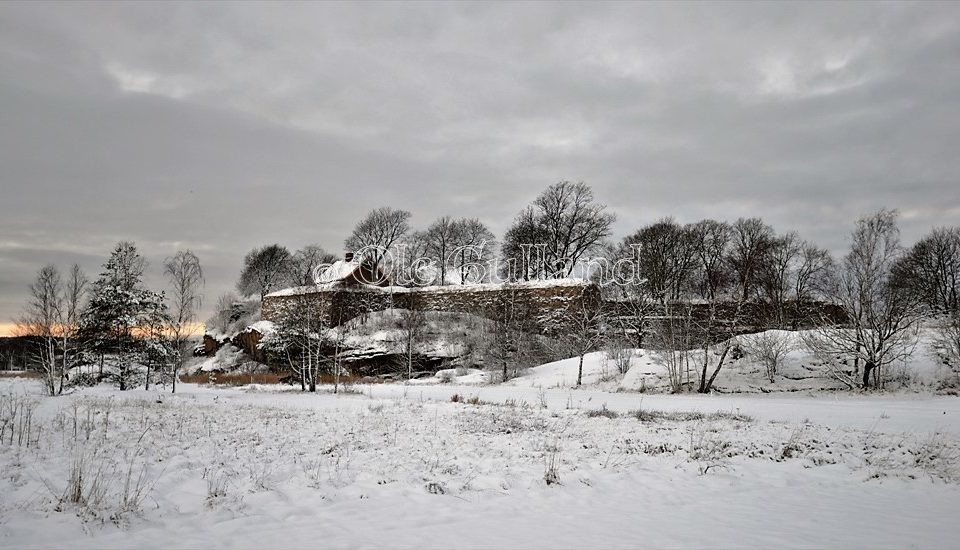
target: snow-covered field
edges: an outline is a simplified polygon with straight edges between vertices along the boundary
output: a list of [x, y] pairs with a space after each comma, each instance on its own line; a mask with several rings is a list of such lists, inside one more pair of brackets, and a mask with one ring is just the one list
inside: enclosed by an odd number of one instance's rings
[[93, 388], [60, 398], [41, 398], [36, 381], [0, 380], [0, 426], [15, 407], [33, 412], [28, 430], [21, 415], [5, 426], [0, 454], [0, 547], [459, 547], [894, 547], [955, 548], [960, 531], [954, 517], [960, 503], [960, 399], [954, 397], [803, 395], [674, 396], [532, 387], [376, 385], [352, 388], [351, 393], [310, 395], [262, 388], [230, 389], [183, 384], [177, 395]]

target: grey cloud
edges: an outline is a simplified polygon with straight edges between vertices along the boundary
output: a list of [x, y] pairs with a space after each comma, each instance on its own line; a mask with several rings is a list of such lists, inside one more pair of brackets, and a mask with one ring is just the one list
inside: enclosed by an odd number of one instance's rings
[[[0, 11], [0, 259], [0, 320], [12, 317], [33, 271], [43, 262], [69, 263], [75, 251], [94, 271], [117, 239], [135, 239], [157, 268], [163, 257], [184, 246], [197, 250], [208, 269], [210, 296], [230, 287], [245, 250], [271, 241], [298, 247], [313, 241], [337, 251], [354, 221], [370, 208], [387, 203], [414, 211], [416, 225], [448, 212], [480, 217], [498, 233], [541, 188], [560, 179], [585, 179], [618, 214], [621, 235], [666, 214], [685, 220], [761, 215], [780, 230], [792, 229], [838, 251], [855, 216], [884, 205], [903, 209], [904, 238], [915, 239], [931, 226], [960, 224], [959, 160], [953, 151], [960, 135], [960, 11], [954, 4], [716, 4], [447, 4], [7, 3]], [[9, 243], [32, 251], [25, 257]]]

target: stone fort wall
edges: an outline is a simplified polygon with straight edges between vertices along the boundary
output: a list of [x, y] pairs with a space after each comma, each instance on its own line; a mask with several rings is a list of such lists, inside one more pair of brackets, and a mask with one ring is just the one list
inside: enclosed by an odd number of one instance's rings
[[[496, 321], [509, 318], [526, 330], [548, 336], [560, 336], [577, 327], [585, 312], [592, 312], [602, 308], [609, 322], [617, 317], [631, 315], [632, 309], [616, 302], [605, 301], [598, 284], [582, 281], [560, 280], [415, 288], [397, 287], [374, 287], [354, 285], [332, 285], [285, 290], [265, 296], [262, 306], [263, 319], [276, 322], [286, 308], [305, 305], [322, 315], [327, 326], [337, 326], [366, 313], [393, 308], [473, 314]], [[683, 304], [694, 325], [703, 325], [707, 316], [714, 316], [719, 322], [735, 322], [734, 333], [754, 332], [777, 326], [796, 330], [814, 327], [826, 322], [832, 324], [845, 322], [845, 315], [839, 306], [814, 302], [790, 302], [786, 304], [780, 321], [774, 321], [768, 305], [761, 302], [708, 304], [688, 302]], [[646, 313], [651, 317], [648, 329], [655, 332], [658, 325], [683, 309], [672, 303], [669, 308], [656, 304]]]
[[511, 315], [515, 319], [523, 319], [528, 329], [546, 335], [559, 335], [584, 311], [593, 311], [603, 306], [599, 285], [587, 282], [562, 280], [509, 283], [441, 286], [420, 288], [347, 286], [305, 287], [278, 292], [265, 296], [262, 306], [262, 316], [264, 320], [277, 321], [285, 309], [299, 305], [307, 305], [323, 315], [328, 326], [337, 326], [365, 313], [393, 308], [473, 314], [495, 320]]

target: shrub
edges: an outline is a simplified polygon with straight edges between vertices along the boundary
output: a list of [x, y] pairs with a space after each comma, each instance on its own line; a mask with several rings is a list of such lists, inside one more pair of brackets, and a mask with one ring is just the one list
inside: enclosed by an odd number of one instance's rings
[[69, 384], [75, 387], [95, 387], [99, 382], [99, 376], [94, 373], [77, 373], [70, 379]]
[[605, 405], [599, 409], [595, 409], [587, 411], [586, 415], [590, 418], [602, 417], [610, 419], [618, 418], [619, 414], [617, 412], [607, 409]]
[[464, 403], [472, 405], [484, 405], [489, 403], [480, 400], [478, 396], [473, 396], [468, 398], [460, 395], [461, 394], [453, 394], [450, 399], [451, 402], [456, 403]]
[[689, 460], [697, 462], [700, 475], [708, 473], [712, 469], [720, 469], [728, 467], [730, 452], [732, 445], [729, 441], [723, 440], [708, 431], [702, 424], [695, 429], [691, 429], [688, 450], [688, 456]]

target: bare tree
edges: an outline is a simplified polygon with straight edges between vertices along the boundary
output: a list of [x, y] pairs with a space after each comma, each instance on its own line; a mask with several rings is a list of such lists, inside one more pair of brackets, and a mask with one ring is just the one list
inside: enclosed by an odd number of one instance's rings
[[404, 286], [413, 286], [418, 287], [437, 284], [439, 277], [435, 264], [428, 259], [428, 236], [425, 231], [415, 231], [404, 236], [394, 247], [395, 253], [391, 255], [391, 263], [389, 270], [393, 280]]
[[630, 343], [633, 348], [644, 348], [644, 338], [650, 330], [651, 318], [656, 310], [656, 304], [647, 293], [644, 281], [633, 279], [620, 283], [608, 284], [602, 287], [604, 302], [614, 309], [608, 317], [608, 322], [619, 334], [619, 340]]
[[595, 202], [592, 189], [583, 182], [574, 183], [563, 181], [549, 187], [534, 201], [533, 206], [538, 212], [538, 219], [547, 236], [545, 262], [548, 276], [552, 278], [569, 276], [582, 256], [596, 250], [611, 233], [611, 228], [615, 218], [614, 214], [607, 212], [605, 206]]
[[42, 267], [30, 289], [30, 296], [24, 314], [18, 323], [17, 333], [34, 337], [37, 345], [36, 359], [44, 378], [49, 395], [62, 395], [68, 372], [76, 363], [78, 345], [80, 317], [87, 289], [88, 281], [80, 267], [74, 263], [65, 281], [55, 266], [50, 265]]
[[[872, 215], [860, 219], [853, 233], [851, 248], [840, 266], [831, 289], [830, 298], [843, 307], [849, 320], [848, 326], [826, 325], [804, 337], [805, 344], [827, 361], [833, 375], [850, 387], [857, 385], [856, 377], [859, 363], [863, 365], [860, 386], [865, 389], [883, 384], [883, 368], [895, 361], [906, 359], [912, 354], [916, 344], [916, 326], [923, 312], [919, 300], [895, 274], [895, 265], [902, 255], [895, 211], [882, 210]], [[852, 375], [831, 362], [837, 357], [852, 360], [855, 366]]]
[[795, 347], [790, 335], [784, 332], [771, 330], [740, 338], [740, 343], [746, 354], [758, 360], [764, 365], [769, 382], [773, 382], [783, 360]]
[[[48, 394], [52, 396], [62, 392], [63, 382], [62, 364], [58, 359], [59, 340], [61, 336], [59, 323], [62, 306], [62, 285], [60, 273], [54, 265], [46, 265], [38, 271], [35, 281], [30, 285], [29, 296], [25, 309], [17, 324], [17, 333], [22, 336], [33, 336], [36, 340], [36, 362], [43, 377]], [[59, 380], [60, 387], [56, 386]]]
[[707, 219], [691, 225], [690, 230], [694, 248], [698, 262], [695, 279], [695, 286], [701, 298], [712, 300], [718, 298], [719, 294], [726, 286], [730, 278], [728, 268], [725, 262], [730, 244], [732, 231], [729, 225], [723, 222]]
[[695, 306], [689, 301], [666, 302], [663, 306], [663, 315], [655, 321], [656, 325], [654, 346], [664, 360], [672, 392], [678, 392], [686, 388], [693, 389], [695, 382], [691, 377], [697, 375], [696, 392], [709, 394], [732, 349], [737, 345], [737, 332], [740, 325], [744, 303], [717, 300], [707, 300]]
[[314, 279], [316, 269], [320, 266], [332, 264], [338, 260], [337, 256], [328, 252], [320, 246], [315, 244], [311, 244], [304, 247], [293, 254], [290, 261], [290, 277], [293, 284], [301, 286], [308, 286], [317, 283]]
[[757, 273], [760, 286], [770, 306], [773, 310], [775, 324], [779, 327], [783, 327], [785, 320], [785, 305], [789, 297], [790, 292], [795, 288], [795, 280], [796, 266], [801, 254], [801, 244], [797, 232], [790, 232], [769, 241], [762, 261]]
[[177, 251], [173, 257], [167, 258], [164, 262], [164, 273], [167, 278], [170, 289], [168, 300], [169, 320], [167, 328], [174, 351], [172, 374], [172, 393], [175, 393], [178, 377], [188, 353], [189, 336], [193, 333], [198, 311], [202, 304], [201, 290], [204, 283], [204, 275], [198, 258], [192, 251]]
[[960, 310], [960, 227], [952, 228], [937, 228], [914, 245], [898, 265], [899, 276], [933, 313], [949, 316]]
[[765, 254], [770, 243], [773, 239], [774, 233], [771, 227], [758, 218], [740, 218], [732, 226], [732, 233], [731, 246], [727, 261], [736, 277], [736, 281], [740, 288], [741, 301], [746, 301], [752, 298]]
[[[725, 313], [721, 315], [720, 303], [715, 300], [708, 302], [705, 316], [695, 321], [696, 330], [699, 334], [695, 335], [695, 340], [699, 340], [702, 353], [702, 360], [698, 393], [709, 393], [717, 377], [724, 366], [731, 350], [738, 345], [737, 330], [739, 326], [743, 309], [743, 301], [738, 301], [731, 307], [727, 304], [728, 308]], [[711, 363], [711, 351], [714, 351], [715, 359]]]
[[381, 207], [372, 211], [356, 225], [352, 233], [345, 241], [345, 245], [349, 250], [363, 254], [366, 259], [378, 266], [382, 265], [384, 254], [388, 251], [408, 233], [409, 227], [410, 212], [398, 210], [388, 207]]
[[451, 267], [457, 271], [461, 285], [470, 282], [484, 282], [490, 280], [489, 264], [495, 255], [496, 240], [492, 232], [480, 221], [474, 218], [464, 218], [455, 221], [454, 242], [455, 247], [451, 255]]
[[595, 202], [591, 188], [582, 182], [576, 183], [563, 181], [549, 187], [535, 199], [531, 206], [522, 211], [504, 237], [502, 252], [505, 260], [506, 276], [512, 279], [555, 278], [570, 276], [583, 256], [600, 248], [610, 233], [615, 216], [607, 211], [605, 206]]
[[66, 279], [60, 284], [61, 292], [54, 304], [56, 311], [56, 331], [59, 335], [59, 352], [61, 365], [58, 370], [59, 383], [57, 395], [62, 393], [66, 377], [80, 355], [79, 350], [79, 324], [89, 281], [78, 264], [74, 264], [71, 268]]
[[530, 339], [531, 321], [529, 305], [523, 297], [515, 288], [508, 287], [497, 294], [489, 314], [493, 321], [490, 327], [486, 354], [502, 372], [501, 381], [508, 381], [511, 377], [511, 372], [516, 373], [530, 355]]
[[451, 257], [456, 248], [457, 225], [454, 219], [449, 216], [443, 216], [428, 227], [423, 234], [426, 256], [432, 261], [438, 272], [437, 284], [443, 285], [447, 284], [447, 274], [451, 261]]
[[618, 255], [620, 259], [630, 258], [637, 263], [637, 273], [645, 282], [648, 291], [657, 301], [680, 300], [684, 288], [690, 279], [697, 259], [693, 233], [687, 228], [681, 226], [668, 217], [638, 231], [624, 239], [619, 248]]
[[423, 337], [426, 327], [426, 317], [416, 297], [412, 296], [408, 303], [408, 308], [399, 310], [398, 326], [401, 334], [401, 349], [407, 380], [411, 379], [413, 374], [414, 356], [416, 349]]
[[818, 291], [822, 292], [830, 273], [833, 269], [833, 261], [828, 250], [817, 247], [812, 242], [805, 241], [801, 247], [800, 259], [796, 272], [794, 291], [797, 301], [811, 301], [813, 293]]
[[502, 271], [501, 275], [506, 279], [514, 281], [520, 280], [524, 281], [545, 278], [547, 271], [545, 264], [545, 251], [549, 237], [547, 230], [540, 222], [538, 212], [532, 207], [527, 207], [518, 214], [504, 236], [501, 251], [502, 262], [500, 266]]
[[661, 358], [667, 371], [669, 385], [672, 392], [677, 393], [683, 391], [685, 387], [690, 385], [691, 357], [691, 351], [696, 348], [692, 314], [692, 307], [690, 303], [673, 303], [669, 302], [663, 305], [663, 313], [656, 321], [655, 340], [654, 347]]
[[605, 360], [612, 362], [620, 375], [626, 374], [632, 366], [633, 359], [637, 354], [637, 350], [631, 346], [631, 341], [624, 339], [620, 334], [605, 337]]
[[584, 296], [577, 307], [572, 308], [567, 313], [567, 329], [561, 337], [572, 354], [578, 358], [577, 388], [582, 385], [584, 357], [588, 353], [599, 350], [604, 341], [604, 330], [606, 322], [606, 315], [604, 309], [599, 304], [595, 304]]
[[286, 248], [276, 243], [251, 250], [245, 257], [239, 280], [236, 286], [242, 296], [258, 295], [261, 301], [265, 295], [286, 285], [291, 281], [291, 254]]

